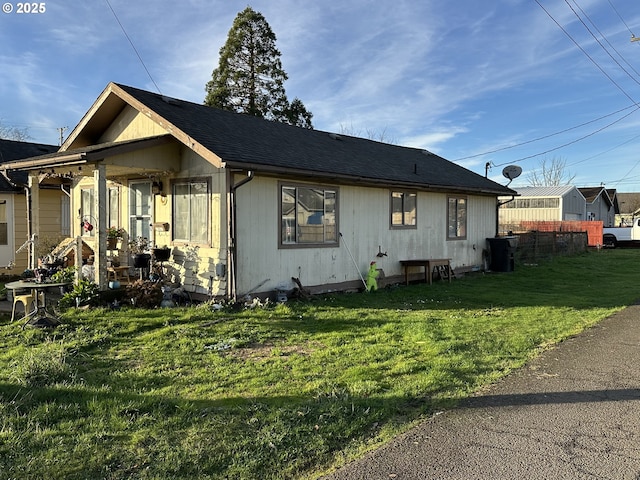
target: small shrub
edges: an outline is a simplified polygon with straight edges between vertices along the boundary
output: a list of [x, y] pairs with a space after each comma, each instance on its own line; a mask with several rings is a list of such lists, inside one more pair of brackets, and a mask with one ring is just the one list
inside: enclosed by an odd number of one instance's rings
[[133, 283], [126, 286], [126, 295], [132, 305], [142, 308], [150, 308], [159, 306], [163, 296], [160, 284], [149, 281], [138, 280]]
[[53, 282], [73, 282], [75, 278], [75, 272], [76, 270], [74, 266], [70, 266], [56, 272], [50, 277]]
[[81, 305], [88, 305], [97, 302], [99, 297], [99, 289], [98, 285], [91, 281], [86, 279], [80, 279], [71, 291], [66, 293], [59, 301], [60, 308], [65, 309]]

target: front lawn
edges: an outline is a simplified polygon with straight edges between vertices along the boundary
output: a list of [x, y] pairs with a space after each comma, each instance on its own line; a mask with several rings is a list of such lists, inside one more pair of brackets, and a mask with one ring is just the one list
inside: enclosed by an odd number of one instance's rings
[[474, 274], [448, 283], [420, 284], [389, 288], [370, 294], [342, 294], [237, 312], [215, 311], [208, 305], [183, 309], [68, 310], [63, 325], [52, 331], [20, 328], [20, 323], [9, 324], [7, 316], [0, 328], [0, 478], [47, 479], [262, 479], [311, 478], [387, 440], [412, 425], [518, 368], [540, 351], [579, 332], [639, 298], [638, 286], [640, 250], [598, 251], [537, 265], [517, 265], [514, 273]]

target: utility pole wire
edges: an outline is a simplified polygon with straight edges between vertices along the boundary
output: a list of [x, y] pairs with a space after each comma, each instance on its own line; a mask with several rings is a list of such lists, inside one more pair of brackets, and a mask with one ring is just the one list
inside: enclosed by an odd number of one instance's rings
[[540, 2], [539, 0], [534, 0], [538, 5], [549, 17], [565, 34], [575, 45], [601, 72], [612, 83], [635, 105], [640, 106], [636, 100], [631, 97], [631, 95], [624, 90], [595, 60], [569, 33], [551, 14]]
[[149, 71], [135, 46], [118, 17], [116, 13], [110, 3], [109, 0], [105, 0], [113, 14], [122, 31], [136, 54], [139, 60], [155, 87], [158, 93], [162, 95], [162, 93]]

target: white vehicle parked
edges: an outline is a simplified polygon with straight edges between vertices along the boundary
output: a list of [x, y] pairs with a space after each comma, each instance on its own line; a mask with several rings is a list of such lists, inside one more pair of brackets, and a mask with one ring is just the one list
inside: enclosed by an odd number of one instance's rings
[[630, 246], [636, 243], [640, 246], [640, 218], [634, 218], [632, 226], [624, 227], [605, 227], [603, 230], [603, 242], [606, 247]]

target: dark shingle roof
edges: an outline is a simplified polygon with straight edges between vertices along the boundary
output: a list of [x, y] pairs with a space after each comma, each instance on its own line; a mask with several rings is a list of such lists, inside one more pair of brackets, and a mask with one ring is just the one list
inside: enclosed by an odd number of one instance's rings
[[301, 128], [246, 115], [229, 112], [194, 103], [166, 97], [150, 92], [122, 85], [117, 86], [219, 157], [230, 166], [258, 170], [295, 171], [321, 177], [349, 179], [353, 181], [369, 182], [439, 189], [506, 195], [513, 193], [510, 189], [432, 153], [420, 149], [397, 146], [360, 138]]
[[[0, 164], [11, 161], [49, 154], [57, 151], [59, 147], [52, 145], [18, 141], [4, 139], [0, 139]], [[27, 180], [27, 172], [11, 172], [10, 177], [12, 181], [21, 184], [25, 184]], [[17, 190], [7, 180], [4, 176], [0, 175], [0, 191], [12, 191]]]
[[600, 195], [604, 193], [603, 198], [606, 202], [610, 204], [612, 203], [607, 191], [604, 187], [583, 187], [578, 189], [586, 199], [587, 203], [593, 203]]

